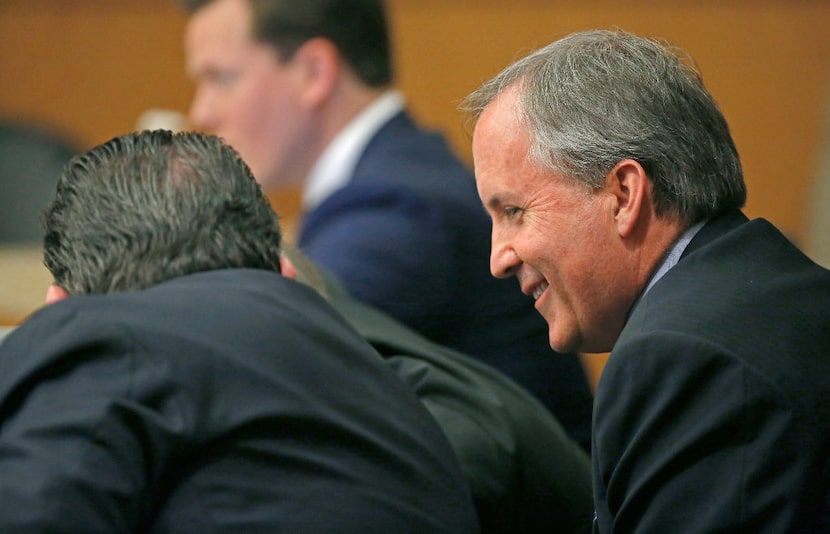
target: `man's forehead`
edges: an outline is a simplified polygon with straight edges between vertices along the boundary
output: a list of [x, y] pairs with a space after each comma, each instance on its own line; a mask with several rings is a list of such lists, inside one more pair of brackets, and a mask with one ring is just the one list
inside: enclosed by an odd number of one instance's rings
[[197, 76], [211, 71], [231, 68], [250, 56], [251, 51], [255, 44], [240, 21], [228, 19], [218, 19], [209, 12], [204, 19], [193, 18], [189, 24], [185, 38], [185, 43], [187, 66], [188, 73], [192, 76]]
[[518, 130], [519, 126], [519, 96], [517, 87], [511, 86], [503, 90], [492, 99], [479, 116], [477, 126], [481, 126], [483, 123], [491, 127], [510, 130]]
[[186, 45], [189, 49], [227, 46], [234, 43], [239, 44], [252, 41], [252, 14], [246, 2], [239, 0], [220, 0], [210, 4], [193, 14], [187, 24], [185, 35]]

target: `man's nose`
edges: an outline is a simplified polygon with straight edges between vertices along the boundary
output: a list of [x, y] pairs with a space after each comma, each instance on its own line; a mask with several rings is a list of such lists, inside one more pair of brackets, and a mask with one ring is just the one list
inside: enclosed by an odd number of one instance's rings
[[518, 266], [522, 263], [514, 249], [504, 240], [497, 237], [496, 231], [494, 231], [491, 247], [490, 264], [491, 274], [497, 278], [506, 278], [515, 275]]
[[205, 90], [197, 88], [190, 107], [188, 118], [191, 126], [197, 129], [208, 132], [215, 132], [217, 125], [215, 107]]

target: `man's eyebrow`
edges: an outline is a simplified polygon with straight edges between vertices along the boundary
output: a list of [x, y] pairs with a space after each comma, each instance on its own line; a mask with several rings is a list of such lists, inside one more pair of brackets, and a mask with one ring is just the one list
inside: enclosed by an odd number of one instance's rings
[[500, 194], [493, 194], [488, 200], [486, 204], [488, 208], [493, 209], [498, 209], [503, 205], [504, 201]]

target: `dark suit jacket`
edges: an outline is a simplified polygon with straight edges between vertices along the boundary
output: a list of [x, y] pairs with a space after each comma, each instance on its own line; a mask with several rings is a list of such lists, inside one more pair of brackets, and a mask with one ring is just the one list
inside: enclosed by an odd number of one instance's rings
[[534, 309], [532, 300], [521, 293], [515, 280], [496, 280], [489, 272], [490, 222], [477, 195], [474, 179], [465, 167], [454, 157], [440, 136], [419, 131], [407, 115], [402, 113], [392, 119], [373, 137], [360, 159], [350, 182], [303, 217], [298, 243], [307, 255], [341, 279], [355, 297], [380, 309], [434, 341], [468, 354], [496, 367], [528, 389], [552, 410], [568, 432], [587, 448], [590, 440], [591, 393], [577, 355], [558, 355], [550, 349], [546, 323]]
[[444, 435], [411, 392], [391, 373], [374, 351], [313, 291], [271, 272], [227, 269], [182, 277], [147, 290], [103, 296], [74, 297], [42, 309], [7, 338], [0, 349], [0, 532], [66, 532], [309, 533], [476, 532], [476, 520], [472, 500]]
[[398, 375], [416, 394], [436, 419], [449, 438], [474, 495], [483, 534], [503, 533], [508, 534], [573, 534], [590, 531], [593, 507], [591, 491], [590, 462], [588, 456], [564, 431], [548, 410], [522, 388], [497, 370], [450, 349], [437, 345], [385, 314], [350, 297], [329, 280], [328, 285], [331, 303], [381, 354]]
[[829, 487], [830, 455], [830, 273], [808, 259], [769, 223], [761, 219], [750, 222], [738, 212], [709, 222], [694, 238], [677, 264], [637, 303], [604, 369], [597, 394], [593, 444], [594, 483], [599, 532], [688, 533], [734, 532], [761, 533], [817, 532], [816, 522]]

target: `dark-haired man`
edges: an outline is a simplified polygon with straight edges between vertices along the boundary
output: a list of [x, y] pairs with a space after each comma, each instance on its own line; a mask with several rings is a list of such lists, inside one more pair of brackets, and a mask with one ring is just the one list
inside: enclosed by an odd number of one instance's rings
[[203, 532], [375, 532], [477, 532], [477, 523], [469, 492], [444, 435], [411, 392], [387, 369], [374, 351], [313, 291], [280, 275], [281, 237], [276, 215], [238, 154], [213, 136], [155, 131], [119, 137], [71, 160], [45, 216], [45, 263], [54, 278], [45, 306], [5, 339], [0, 350], [0, 532]]

